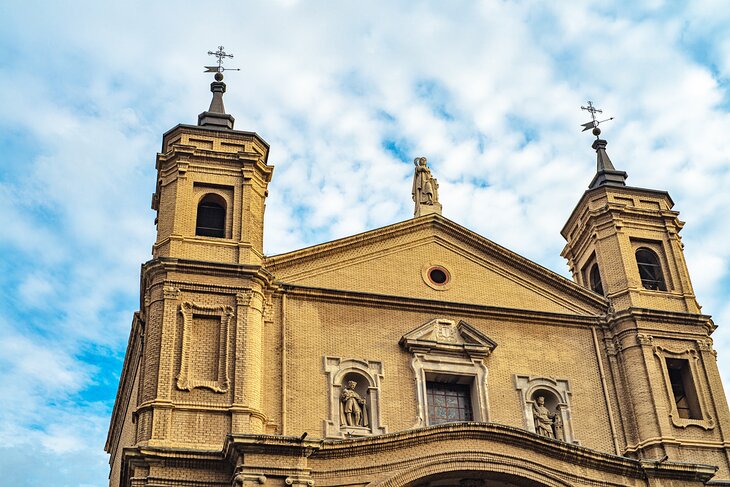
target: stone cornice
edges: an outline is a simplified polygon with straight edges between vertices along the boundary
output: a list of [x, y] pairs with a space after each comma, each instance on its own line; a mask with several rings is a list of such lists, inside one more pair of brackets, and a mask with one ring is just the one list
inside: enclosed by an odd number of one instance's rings
[[140, 318], [139, 312], [135, 312], [129, 337], [124, 361], [121, 373], [115, 402], [111, 416], [111, 420], [105, 445], [104, 450], [111, 454], [118, 446], [126, 411], [129, 405], [133, 385], [139, 363], [139, 357], [142, 351], [144, 338], [144, 323]]
[[218, 138], [238, 140], [254, 140], [261, 144], [266, 150], [266, 157], [268, 157], [269, 144], [259, 135], [255, 132], [235, 130], [227, 130], [223, 131], [203, 126], [183, 124], [178, 124], [165, 132], [162, 138], [162, 148], [163, 152], [168, 137], [174, 133], [183, 130], [189, 133], [197, 133], [202, 135], [211, 136]]
[[142, 275], [150, 277], [159, 272], [176, 272], [196, 274], [202, 274], [207, 276], [230, 277], [234, 278], [247, 277], [259, 280], [263, 285], [268, 287], [272, 285], [273, 277], [268, 270], [260, 266], [255, 265], [223, 263], [183, 259], [168, 257], [158, 257], [147, 262], [142, 265]]
[[571, 213], [560, 233], [565, 239], [570, 228], [574, 225], [578, 215], [578, 211], [583, 205], [586, 199], [593, 195], [611, 192], [615, 193], [644, 194], [649, 194], [654, 197], [661, 198], [666, 200], [670, 209], [675, 205], [668, 192], [662, 190], [658, 190], [628, 186], [619, 187], [611, 186], [601, 186], [596, 188], [585, 191]]
[[605, 323], [605, 315], [585, 315], [556, 313], [471, 304], [409, 297], [405, 297], [310, 287], [281, 283], [277, 283], [288, 297], [319, 301], [376, 307], [382, 309], [396, 309], [425, 311], [447, 315], [471, 316], [482, 318], [506, 319], [534, 323], [538, 322], [574, 326], [600, 326]]
[[418, 447], [437, 442], [461, 440], [476, 440], [506, 444], [512, 447], [524, 448], [528, 452], [536, 452], [570, 464], [638, 479], [654, 477], [705, 482], [714, 476], [718, 467], [707, 465], [673, 462], [642, 461], [614, 455], [540, 436], [518, 428], [491, 423], [453, 423], [363, 438], [343, 440], [302, 440], [296, 437], [257, 435], [228, 435], [223, 450], [224, 456], [230, 461], [234, 460], [235, 453], [244, 454], [250, 452], [306, 456], [313, 460], [323, 460], [379, 454]]
[[656, 323], [670, 323], [674, 324], [678, 323], [693, 326], [700, 326], [705, 328], [707, 334], [711, 334], [717, 328], [709, 315], [644, 308], [632, 307], [618, 312], [609, 319], [609, 328], [626, 321], [632, 321], [638, 318], [644, 321]]
[[277, 268], [330, 256], [346, 249], [420, 231], [429, 226], [470, 245], [520, 270], [530, 276], [595, 308], [606, 308], [608, 303], [606, 299], [562, 276], [513, 252], [438, 214], [431, 214], [426, 216], [408, 220], [359, 234], [287, 253], [268, 257], [265, 264], [273, 273], [277, 274]]

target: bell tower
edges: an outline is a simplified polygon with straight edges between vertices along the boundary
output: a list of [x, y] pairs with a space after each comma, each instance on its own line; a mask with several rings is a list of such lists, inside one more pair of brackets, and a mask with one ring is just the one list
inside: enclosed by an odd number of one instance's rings
[[730, 458], [727, 442], [730, 437], [730, 417], [724, 395], [710, 336], [716, 327], [710, 317], [702, 314], [694, 293], [684, 256], [680, 232], [684, 224], [673, 209], [674, 203], [666, 191], [626, 186], [627, 174], [615, 168], [606, 151], [607, 141], [602, 138], [595, 116], [592, 111], [593, 121], [583, 125], [597, 136], [592, 145], [597, 155], [596, 173], [561, 232], [567, 242], [562, 252], [577, 283], [606, 297], [609, 301], [603, 338], [606, 357], [615, 385], [615, 403], [624, 418], [622, 454], [647, 459], [661, 459], [666, 455], [672, 461], [697, 461], [699, 451], [706, 464], [720, 457], [727, 466]]
[[153, 248], [153, 257], [167, 257], [240, 264], [261, 265], [263, 256], [263, 220], [267, 187], [272, 177], [273, 167], [267, 165], [269, 146], [257, 133], [234, 130], [234, 116], [225, 113], [223, 98], [226, 88], [222, 72], [216, 72], [215, 81], [211, 83], [212, 100], [209, 109], [199, 115], [197, 125], [180, 124], [163, 134], [162, 152], [157, 155], [156, 167], [158, 173], [156, 190], [152, 198], [152, 208], [157, 211], [157, 238]]
[[156, 158], [157, 179], [151, 207], [157, 212], [157, 237], [152, 249], [152, 259], [142, 266], [142, 301], [137, 320], [141, 346], [138, 359], [139, 371], [135, 377], [137, 407], [133, 409], [134, 443], [137, 447], [177, 447], [220, 450], [227, 434], [275, 432], [274, 412], [265, 408], [263, 384], [264, 313], [271, 310], [271, 297], [275, 287], [263, 266], [263, 222], [267, 190], [274, 168], [268, 165], [268, 144], [256, 133], [234, 129], [234, 117], [225, 111], [222, 57], [228, 57], [221, 46], [217, 53], [219, 64], [208, 69], [215, 72], [210, 107], [198, 116], [198, 125], [179, 124], [164, 134], [161, 151]]

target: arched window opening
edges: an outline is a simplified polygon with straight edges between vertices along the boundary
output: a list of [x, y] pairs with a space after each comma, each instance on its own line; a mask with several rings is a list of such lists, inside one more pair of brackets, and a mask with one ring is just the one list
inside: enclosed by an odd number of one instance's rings
[[220, 196], [213, 194], [208, 194], [202, 198], [197, 208], [196, 231], [196, 236], [202, 236], [224, 238], [225, 236], [226, 213], [225, 202]]
[[636, 259], [642, 284], [645, 289], [665, 291], [667, 290], [658, 256], [652, 250], [645, 248], [639, 248], [636, 252]]
[[592, 290], [596, 293], [601, 295], [605, 295], [601, 279], [600, 271], [598, 265], [594, 263], [589, 273], [590, 286]]

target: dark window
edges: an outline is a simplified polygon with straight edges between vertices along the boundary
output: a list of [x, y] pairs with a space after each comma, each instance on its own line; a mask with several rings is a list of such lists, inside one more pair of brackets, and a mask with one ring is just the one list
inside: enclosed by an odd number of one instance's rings
[[645, 248], [641, 248], [636, 251], [636, 259], [642, 284], [645, 289], [665, 291], [667, 290], [658, 256], [652, 250]]
[[699, 405], [698, 399], [688, 360], [684, 359], [667, 359], [666, 362], [675, 404], [680, 418], [689, 419], [702, 419], [701, 411]]
[[599, 268], [597, 264], [593, 264], [589, 273], [590, 285], [591, 289], [596, 293], [601, 295], [605, 295], [603, 288]]
[[428, 275], [431, 281], [436, 284], [445, 284], [448, 280], [448, 274], [444, 269], [440, 268], [434, 268], [429, 271]]
[[224, 200], [218, 196], [210, 194], [204, 197], [200, 202], [197, 209], [196, 230], [196, 235], [201, 236], [225, 238], [225, 234], [226, 212]]
[[473, 420], [470, 392], [470, 386], [462, 384], [451, 384], [436, 382], [427, 382], [427, 399], [429, 419], [429, 424], [433, 425], [452, 422], [461, 422]]

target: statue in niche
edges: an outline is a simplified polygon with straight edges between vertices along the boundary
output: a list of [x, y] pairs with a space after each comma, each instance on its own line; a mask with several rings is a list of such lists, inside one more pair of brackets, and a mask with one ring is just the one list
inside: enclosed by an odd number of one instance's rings
[[357, 383], [350, 379], [340, 395], [340, 421], [343, 426], [368, 427], [369, 425], [366, 401], [355, 390]]
[[419, 157], [414, 159], [415, 168], [412, 189], [412, 197], [417, 207], [421, 205], [433, 205], [438, 202], [438, 183], [436, 179], [432, 177], [431, 172], [427, 164], [427, 159], [424, 157]]
[[[543, 396], [539, 396], [533, 406], [533, 415], [535, 427], [535, 432], [539, 435], [550, 438], [555, 438], [556, 436], [553, 428], [558, 415], [550, 411], [545, 405], [545, 399]], [[562, 432], [562, 420], [560, 427]]]

